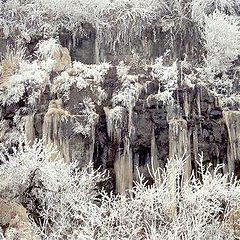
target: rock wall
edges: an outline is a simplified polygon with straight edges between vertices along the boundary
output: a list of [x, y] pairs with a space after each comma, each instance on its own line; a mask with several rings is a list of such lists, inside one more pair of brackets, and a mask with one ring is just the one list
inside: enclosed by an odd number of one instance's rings
[[[185, 179], [189, 177], [192, 169], [196, 169], [196, 161], [199, 154], [203, 153], [205, 162], [215, 166], [222, 163], [226, 164], [226, 170], [238, 174], [239, 164], [239, 111], [224, 112], [218, 102], [204, 87], [197, 85], [190, 87], [181, 85], [173, 93], [175, 104], [169, 105], [151, 97], [158, 93], [158, 84], [147, 71], [140, 69], [141, 74], [136, 74], [134, 70], [129, 69], [128, 76], [136, 80], [131, 80], [133, 85], [137, 83], [146, 88], [140, 88], [137, 99], [125, 106], [122, 102], [118, 105], [113, 104], [112, 100], [117, 93], [122, 90], [122, 81], [118, 74], [116, 66], [110, 66], [100, 84], [107, 96], [101, 103], [97, 104], [98, 99], [90, 89], [78, 89], [75, 84], [70, 86], [68, 99], [61, 98], [50, 92], [48, 88], [43, 92], [38, 104], [32, 110], [28, 105], [25, 96], [17, 103], [7, 106], [2, 106], [2, 120], [8, 126], [3, 129], [5, 132], [2, 142], [6, 142], [9, 135], [17, 127], [14, 119], [17, 113], [24, 121], [23, 126], [27, 140], [31, 143], [36, 138], [45, 138], [47, 144], [53, 144], [59, 151], [59, 157], [63, 157], [67, 161], [78, 161], [82, 167], [92, 160], [96, 166], [105, 169], [109, 169], [115, 182], [115, 187], [118, 192], [122, 192], [132, 187], [134, 179], [138, 180], [138, 171], [146, 176], [150, 184], [152, 180], [147, 166], [164, 167], [168, 159], [176, 156], [181, 158], [183, 154], [187, 158]], [[78, 118], [84, 129], [88, 128], [85, 117], [86, 112], [80, 106], [86, 96], [90, 96], [96, 105], [95, 113], [98, 117], [94, 121], [90, 127], [88, 134], [81, 132], [76, 132], [76, 119]]]
[[[51, 144], [59, 150], [59, 157], [64, 158], [67, 162], [76, 161], [83, 167], [90, 161], [94, 161], [95, 166], [110, 170], [117, 192], [123, 192], [133, 186], [133, 180], [137, 180], [139, 172], [145, 175], [150, 185], [152, 180], [149, 170], [149, 166], [155, 168], [159, 167], [163, 168], [168, 160], [175, 157], [186, 157], [184, 178], [188, 179], [192, 170], [197, 168], [198, 154], [203, 153], [205, 162], [213, 167], [219, 164], [225, 164], [224, 172], [233, 172], [239, 176], [240, 162], [239, 145], [240, 140], [239, 117], [239, 111], [225, 110], [221, 107], [217, 98], [207, 89], [198, 83], [188, 84], [182, 80], [192, 72], [181, 72], [181, 81], [177, 81], [177, 86], [172, 92], [172, 101], [167, 103], [157, 97], [162, 90], [157, 79], [153, 76], [151, 65], [147, 64], [164, 53], [165, 47], [163, 43], [166, 39], [163, 30], [157, 33], [156, 41], [149, 35], [144, 44], [142, 40], [135, 46], [137, 50], [130, 53], [126, 48], [115, 54], [109, 54], [106, 48], [97, 46], [94, 30], [89, 30], [89, 36], [84, 39], [74, 39], [65, 33], [60, 36], [62, 44], [70, 49], [72, 60], [78, 60], [90, 64], [105, 60], [111, 60], [111, 64], [87, 65], [77, 62], [73, 64], [65, 48], [53, 56], [57, 62], [51, 72], [46, 73], [44, 83], [38, 86], [24, 85], [26, 89], [15, 103], [1, 105], [2, 120], [1, 125], [1, 142], [8, 145], [11, 152], [11, 146], [18, 143], [10, 140], [17, 131], [24, 129], [26, 139], [31, 143], [38, 138], [44, 138], [47, 145]], [[197, 43], [194, 39], [188, 45], [184, 45], [189, 52], [189, 56], [196, 62], [200, 52], [193, 52], [193, 45]], [[183, 58], [183, 54], [176, 50], [174, 56], [169, 56], [168, 62], [172, 62], [177, 57]], [[34, 91], [39, 92], [35, 105], [29, 103]], [[2, 84], [1, 88], [3, 96], [9, 89]], [[124, 65], [119, 60], [123, 60], [128, 64]], [[29, 45], [29, 53], [34, 48]], [[180, 43], [174, 47], [181, 47]]]

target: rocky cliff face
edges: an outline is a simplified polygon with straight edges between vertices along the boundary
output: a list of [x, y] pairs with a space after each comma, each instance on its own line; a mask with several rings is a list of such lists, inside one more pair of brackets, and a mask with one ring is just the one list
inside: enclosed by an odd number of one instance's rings
[[[146, 176], [150, 185], [152, 180], [150, 171], [158, 167], [163, 168], [168, 160], [175, 157], [186, 157], [184, 178], [189, 178], [192, 169], [196, 169], [198, 154], [204, 154], [205, 163], [213, 167], [220, 163], [225, 165], [224, 172], [233, 172], [239, 177], [240, 143], [240, 113], [233, 106], [227, 110], [222, 108], [218, 98], [211, 93], [208, 89], [192, 77], [194, 69], [181, 64], [175, 65], [170, 58], [167, 62], [173, 64], [166, 69], [170, 75], [165, 76], [166, 84], [160, 84], [156, 72], [156, 66], [150, 63], [152, 58], [145, 58], [148, 63], [140, 61], [139, 55], [132, 53], [127, 57], [122, 55], [118, 59], [125, 59], [130, 64], [124, 64], [118, 61], [114, 64], [85, 65], [79, 62], [72, 62], [66, 48], [60, 47], [51, 57], [52, 63], [43, 58], [22, 68], [19, 74], [27, 77], [22, 81], [18, 81], [9, 74], [2, 73], [1, 100], [1, 142], [8, 146], [9, 150], [19, 141], [20, 132], [24, 130], [24, 135], [30, 144], [36, 139], [45, 138], [45, 144], [52, 145], [58, 150], [57, 157], [61, 157], [68, 161], [77, 161], [80, 166], [85, 166], [89, 161], [93, 161], [96, 167], [110, 170], [113, 180], [111, 188], [119, 192], [123, 192], [133, 186], [133, 181], [138, 179], [138, 171]], [[95, 43], [90, 38], [71, 48], [72, 58], [89, 63], [97, 62]], [[175, 78], [172, 88], [167, 85]], [[164, 68], [161, 64], [159, 71]], [[158, 55], [158, 50], [153, 52]], [[49, 64], [51, 69], [47, 70]], [[17, 81], [18, 85], [14, 91]]]

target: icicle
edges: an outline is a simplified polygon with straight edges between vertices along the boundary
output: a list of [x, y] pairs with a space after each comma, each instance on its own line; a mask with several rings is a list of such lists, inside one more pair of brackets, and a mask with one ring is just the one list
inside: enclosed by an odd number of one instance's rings
[[172, 161], [168, 161], [167, 165], [166, 178], [166, 186], [169, 192], [169, 195], [171, 204], [168, 210], [168, 215], [173, 218], [176, 216], [177, 212], [177, 199], [178, 183], [178, 172], [177, 167], [175, 163], [176, 159], [174, 158], [169, 160], [171, 160]]
[[229, 173], [234, 173], [235, 167], [235, 163], [239, 161], [240, 161], [240, 111], [223, 111], [223, 116], [227, 127], [228, 133], [228, 148], [227, 155], [228, 169]]
[[117, 106], [112, 109], [107, 108], [109, 107], [104, 107], [105, 115], [106, 115], [107, 127], [108, 135], [112, 141], [120, 142], [121, 136], [121, 129], [123, 128], [125, 116], [126, 111], [125, 108], [124, 108], [120, 106]]
[[[186, 183], [190, 177], [192, 169], [191, 168], [190, 138], [187, 127], [187, 121], [183, 119], [177, 115], [174, 116], [171, 112], [167, 113], [172, 117], [170, 120], [168, 118], [169, 128], [169, 161], [167, 165], [167, 188], [168, 188], [172, 204], [169, 210], [169, 215], [172, 217], [176, 216], [177, 212], [177, 202], [176, 198], [177, 196], [177, 192], [181, 188], [182, 184]], [[185, 164], [184, 162], [183, 168], [182, 181], [180, 182], [179, 174], [179, 170], [178, 170], [181, 159], [185, 159]]]
[[8, 128], [9, 130], [9, 125], [7, 121], [8, 120], [0, 120], [0, 141], [1, 143], [4, 142], [6, 135]]
[[68, 42], [68, 48], [69, 52], [71, 52], [72, 44], [71, 40], [69, 41]]
[[193, 145], [194, 157], [194, 161], [195, 163], [198, 159], [198, 128], [196, 124], [195, 127], [193, 131]]
[[150, 41], [148, 41], [147, 37], [143, 37], [142, 41], [141, 39], [143, 49], [144, 51], [144, 58], [147, 59], [148, 62], [150, 60], [151, 52], [151, 48]]
[[121, 152], [121, 149], [119, 149], [118, 156], [114, 164], [114, 168], [116, 176], [116, 191], [119, 193], [125, 193], [125, 191], [132, 188], [133, 184], [133, 170], [132, 155], [132, 151], [130, 145], [129, 139], [125, 138], [123, 152]]
[[73, 47], [75, 48], [77, 44], [77, 31], [75, 30], [72, 35]]
[[198, 113], [198, 117], [201, 117], [201, 98], [200, 93], [201, 89], [200, 92], [198, 88], [197, 90], [197, 105]]
[[151, 165], [152, 165], [151, 167], [155, 172], [156, 170], [159, 166], [158, 161], [158, 152], [156, 142], [155, 136], [154, 129], [152, 130], [151, 143]]
[[[201, 118], [201, 103], [202, 89], [200, 88], [201, 89], [197, 89], [197, 105], [198, 113], [198, 117]], [[202, 132], [202, 125], [200, 121], [200, 132]]]
[[46, 142], [46, 145], [52, 145], [57, 149], [58, 153], [54, 156], [52, 157], [55, 159], [59, 159], [63, 158], [66, 162], [70, 162], [69, 143], [69, 142], [64, 135], [64, 126], [69, 116], [69, 112], [62, 109], [62, 105], [61, 100], [53, 100], [49, 103], [49, 107], [47, 112], [44, 118], [43, 129], [43, 136]]
[[192, 169], [191, 166], [191, 153], [190, 140], [186, 120], [185, 120], [181, 118], [176, 118], [178, 119], [173, 119], [169, 121], [169, 159], [177, 158], [180, 159], [184, 157], [186, 158], [186, 160], [184, 166], [183, 182], [187, 181], [189, 178], [191, 174]]
[[214, 100], [215, 107], [221, 107], [220, 100], [218, 96], [216, 96], [215, 95]]
[[92, 125], [91, 128], [91, 143], [89, 149], [89, 161], [92, 162], [93, 160], [94, 151], [95, 143], [95, 135], [96, 123]]
[[97, 34], [96, 33], [95, 42], [95, 60], [96, 64], [99, 64], [100, 62], [100, 53], [99, 38]]
[[188, 93], [186, 90], [183, 95], [184, 99], [184, 111], [185, 115], [187, 118], [188, 120], [190, 112], [190, 107]]
[[128, 135], [130, 140], [131, 140], [135, 133], [135, 128], [133, 122], [133, 106], [129, 106], [128, 111], [129, 115], [128, 113]]
[[32, 114], [24, 117], [24, 126], [25, 136], [26, 140], [30, 145], [33, 144], [35, 137], [34, 121], [35, 113]]
[[118, 153], [114, 163], [114, 168], [116, 176], [116, 191], [119, 193], [123, 193], [127, 190], [132, 188], [133, 182], [133, 163], [131, 145], [131, 140], [134, 133], [134, 128], [132, 120], [133, 109], [129, 106], [128, 113], [128, 136], [125, 136], [124, 143], [124, 148], [120, 150], [120, 146], [122, 137], [121, 133], [124, 126], [124, 121], [126, 114], [126, 109], [117, 105], [114, 109], [104, 108], [105, 114], [106, 114], [108, 133], [109, 137], [118, 145]]
[[[125, 193], [125, 191], [132, 188], [133, 182], [133, 167], [132, 152], [130, 144], [130, 140], [129, 136], [131, 135], [131, 129], [128, 136], [125, 136], [124, 143], [124, 147], [122, 150], [120, 147], [122, 137], [121, 133], [124, 126], [124, 122], [126, 111], [123, 107], [117, 106], [112, 109], [105, 107], [104, 110], [106, 115], [108, 134], [111, 140], [118, 145], [118, 152], [114, 164], [114, 169], [116, 176], [116, 191], [119, 193]], [[129, 120], [129, 125], [132, 126], [131, 120]], [[132, 113], [129, 113], [131, 117]]]

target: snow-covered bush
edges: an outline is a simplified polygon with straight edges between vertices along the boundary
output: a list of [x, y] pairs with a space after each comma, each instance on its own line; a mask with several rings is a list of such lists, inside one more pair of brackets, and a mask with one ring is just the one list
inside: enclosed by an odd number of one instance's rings
[[37, 45], [37, 49], [35, 53], [40, 59], [43, 58], [43, 59], [52, 58], [55, 52], [59, 50], [62, 46], [59, 44], [57, 40], [53, 38], [49, 38], [49, 39], [44, 41], [40, 41]]
[[238, 229], [234, 227], [239, 223], [240, 218], [238, 214], [240, 201], [240, 189], [239, 184], [236, 180], [229, 181], [229, 176], [221, 174], [221, 165], [214, 170], [204, 167], [200, 156], [198, 174], [201, 178], [195, 178], [193, 174], [191, 179], [183, 185], [181, 181], [184, 159], [170, 159], [165, 170], [149, 170], [154, 180], [153, 185], [147, 186], [144, 178], [140, 175], [139, 180], [131, 190], [131, 194], [115, 195], [107, 193], [99, 188], [99, 184], [106, 179], [106, 174], [93, 169], [91, 164], [85, 169], [80, 170], [77, 163], [66, 164], [62, 161], [52, 159], [55, 154], [54, 149], [46, 148], [41, 141], [35, 143], [31, 146], [20, 144], [13, 154], [2, 152], [1, 156], [0, 175], [2, 180], [0, 186], [1, 197], [8, 199], [13, 199], [24, 204], [31, 216], [36, 234], [43, 239], [87, 239], [92, 240], [119, 239], [210, 239], [233, 239], [239, 236]]
[[27, 92], [28, 90], [31, 94], [28, 99], [28, 103], [32, 106], [36, 104], [37, 99], [41, 94], [45, 87], [48, 80], [48, 74], [44, 71], [38, 68], [40, 67], [35, 65], [34, 69], [33, 65], [29, 65], [29, 68], [24, 70], [26, 71], [11, 76], [8, 80], [7, 85], [7, 89], [0, 94], [0, 100], [3, 105], [11, 105], [11, 104], [19, 102]]
[[1, 67], [0, 76], [5, 77], [16, 73], [19, 69], [22, 62], [24, 61], [25, 57], [25, 48], [20, 45], [21, 46], [16, 45], [16, 46], [7, 45], [6, 50], [5, 56], [3, 56], [3, 59], [0, 59], [1, 61]]
[[120, 104], [125, 107], [130, 108], [134, 107], [143, 88], [143, 86], [142, 84], [138, 82], [138, 76], [136, 75], [130, 75], [130, 74], [124, 76], [124, 79], [121, 79], [122, 83], [120, 90], [113, 95], [112, 101], [114, 106]]
[[216, 10], [212, 15], [206, 17], [205, 24], [205, 33], [204, 31], [205, 47], [207, 52], [206, 61], [208, 68], [215, 73], [223, 72], [227, 70], [231, 66], [233, 61], [237, 59], [238, 55], [240, 55], [240, 28], [239, 24], [240, 22], [238, 17], [234, 16], [230, 16], [222, 13]]
[[88, 30], [84, 29], [83, 25], [87, 23], [91, 24], [96, 30], [98, 38], [96, 39], [101, 43], [108, 44], [112, 50], [116, 50], [118, 46], [125, 45], [133, 46], [137, 39], [143, 39], [145, 31], [150, 28], [158, 22], [164, 22], [164, 18], [179, 20], [175, 23], [181, 23], [187, 16], [186, 5], [183, 1], [173, 0], [175, 1], [161, 0], [123, 0], [113, 1], [109, 0], [101, 1], [93, 0], [89, 1], [79, 0], [72, 0], [67, 2], [63, 0], [34, 0], [27, 1], [13, 0], [9, 0], [1, 4], [2, 14], [0, 17], [0, 25], [5, 37], [12, 36], [17, 33], [23, 40], [29, 42], [33, 36], [53, 36], [59, 33], [63, 28], [73, 33], [73, 37], [78, 33], [82, 35], [86, 34]]
[[237, 79], [238, 67], [236, 63], [240, 55], [240, 36], [239, 17], [234, 14], [228, 14], [233, 12], [225, 10], [226, 5], [230, 7], [231, 1], [213, 1], [215, 5], [218, 3], [217, 9], [211, 13], [205, 14], [204, 21], [202, 28], [203, 45], [206, 53], [201, 67], [196, 69], [197, 71], [197, 76], [196, 81], [203, 85], [220, 100], [222, 106], [230, 106], [239, 103], [239, 95], [237, 91]]
[[155, 1], [148, 0], [144, 1], [140, 0], [131, 0], [127, 1], [112, 1], [107, 5], [102, 8], [100, 13], [98, 17], [100, 18], [99, 25], [97, 21], [97, 29], [99, 29], [99, 34], [101, 39], [103, 39], [106, 43], [110, 44], [113, 50], [118, 46], [123, 44], [128, 45], [134, 44], [134, 40], [142, 38], [145, 30], [150, 27], [153, 23], [161, 17], [167, 8], [166, 1], [162, 0]]
[[240, 3], [236, 3], [238, 2], [234, 0], [193, 0], [191, 1], [192, 9], [192, 17], [193, 19], [201, 24], [203, 24], [207, 15], [214, 13], [213, 12], [216, 10], [217, 10], [223, 13], [228, 13], [232, 14], [235, 13], [235, 7]]
[[90, 219], [91, 211], [98, 207], [96, 204], [98, 192], [97, 184], [106, 179], [106, 174], [95, 170], [94, 171], [91, 162], [87, 168], [80, 170], [78, 164], [73, 162], [69, 165], [59, 159], [55, 160], [56, 154], [55, 150], [50, 147], [45, 147], [43, 141], [39, 141], [34, 143], [31, 147], [27, 144], [20, 144], [18, 149], [15, 149], [12, 155], [7, 154], [7, 152], [1, 152], [1, 158], [0, 175], [3, 180], [0, 189], [1, 198], [10, 199], [14, 199], [22, 203], [32, 215], [33, 219], [38, 225], [37, 234], [48, 239], [63, 239], [64, 236], [70, 239], [74, 239], [75, 231], [81, 232], [81, 225], [84, 226], [84, 221]]
[[[26, 60], [26, 57], [24, 53], [24, 48], [17, 46], [14, 48], [9, 48], [6, 56], [0, 63], [2, 71], [2, 76], [4, 81], [1, 85], [2, 90], [0, 94], [0, 101], [2, 105], [10, 105], [18, 102], [23, 99], [23, 96], [28, 96], [28, 105], [34, 106], [44, 90], [47, 84], [49, 84], [49, 72], [51, 72], [54, 62], [51, 57], [56, 48], [60, 47], [55, 40], [51, 39], [46, 41], [39, 43], [36, 52], [38, 59], [33, 61]], [[40, 61], [41, 58], [45, 58], [43, 59]]]
[[169, 103], [167, 104], [173, 103], [174, 99], [173, 98], [173, 92], [176, 88], [178, 83], [178, 79], [179, 75], [177, 65], [177, 61], [173, 62], [173, 64], [172, 65], [168, 65], [164, 64], [164, 59], [162, 55], [160, 58], [156, 59], [155, 63], [152, 66], [152, 70], [151, 74], [154, 79], [158, 81], [159, 85], [158, 93], [153, 96], [150, 95], [148, 98], [153, 97], [159, 101], [161, 101], [164, 103]]
[[81, 104], [83, 108], [81, 112], [81, 115], [77, 115], [73, 116], [74, 121], [75, 120], [73, 128], [73, 132], [76, 134], [81, 134], [85, 136], [94, 136], [95, 132], [95, 126], [98, 120], [99, 116], [96, 112], [95, 105], [91, 98], [87, 97], [83, 99], [83, 103]]
[[104, 63], [97, 65], [87, 65], [80, 62], [74, 61], [72, 68], [67, 69], [67, 70], [62, 72], [59, 76], [57, 76], [53, 79], [53, 83], [50, 87], [52, 93], [56, 93], [60, 97], [65, 100], [69, 100], [70, 91], [73, 86], [77, 88], [79, 91], [87, 89], [87, 88], [91, 90], [94, 95], [96, 95], [96, 103], [99, 104], [106, 98], [106, 94], [102, 88], [103, 83], [106, 75], [110, 67], [110, 64]]

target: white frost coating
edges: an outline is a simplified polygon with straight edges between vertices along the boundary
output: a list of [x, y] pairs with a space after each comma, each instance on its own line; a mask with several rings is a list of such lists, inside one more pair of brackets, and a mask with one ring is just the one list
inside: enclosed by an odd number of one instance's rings
[[121, 88], [118, 92], [114, 94], [112, 99], [113, 105], [114, 106], [120, 104], [125, 107], [129, 108], [133, 108], [134, 107], [143, 88], [143, 85], [138, 82], [138, 76], [136, 75], [123, 75], [123, 78], [119, 77], [122, 82]]
[[56, 93], [62, 98], [68, 100], [71, 88], [74, 86], [80, 91], [89, 88], [96, 97], [96, 103], [100, 105], [102, 101], [106, 99], [107, 95], [105, 91], [103, 90], [102, 85], [104, 81], [105, 77], [104, 77], [107, 73], [110, 67], [110, 65], [106, 63], [101, 64], [97, 65], [87, 65], [74, 61], [72, 67], [63, 72], [58, 76], [53, 79], [53, 84], [51, 84], [51, 92]]
[[132, 152], [129, 140], [126, 138], [125, 137], [124, 144], [124, 148], [122, 152], [121, 153], [121, 149], [118, 150], [117, 157], [114, 164], [114, 168], [116, 176], [116, 190], [117, 192], [122, 194], [125, 193], [126, 190], [130, 190], [132, 188], [133, 184], [133, 171]]
[[129, 72], [130, 68], [130, 66], [125, 65], [123, 61], [122, 61], [118, 64], [117, 69], [117, 74], [120, 80], [123, 79], [125, 79]]
[[35, 53], [39, 60], [41, 60], [40, 64], [41, 64], [42, 68], [48, 72], [54, 71], [55, 72], [59, 72], [64, 70], [70, 67], [71, 65], [71, 59], [69, 51], [67, 48], [63, 47], [59, 44], [59, 41], [53, 38], [49, 38], [51, 39], [40, 41], [37, 45], [37, 49]]
[[96, 65], [87, 65], [80, 62], [74, 61], [73, 64], [73, 71], [74, 69], [77, 73], [81, 73], [82, 77], [88, 79], [94, 79], [94, 81], [100, 84], [104, 79], [104, 75], [106, 75], [111, 66], [109, 63], [103, 63]]
[[234, 6], [237, 4], [235, 0], [194, 0], [191, 2], [192, 8], [192, 18], [196, 21], [201, 24], [203, 24], [206, 17], [208, 15], [217, 9], [218, 11], [225, 12], [230, 12], [228, 13], [234, 14], [235, 12]]
[[83, 105], [83, 109], [79, 115], [72, 115], [72, 119], [74, 119], [74, 121], [73, 132], [76, 134], [81, 134], [85, 136], [92, 136], [93, 128], [93, 126], [95, 130], [95, 126], [98, 121], [99, 116], [96, 112], [95, 107], [95, 105], [91, 98], [87, 97], [86, 96], [83, 100], [82, 107]]
[[22, 99], [25, 93], [29, 90], [31, 94], [28, 98], [28, 103], [31, 105], [35, 105], [37, 100], [38, 99], [48, 83], [49, 77], [48, 73], [41, 69], [40, 65], [36, 61], [31, 64], [25, 62], [21, 62], [19, 71], [6, 79], [4, 85], [0, 86], [5, 90], [0, 92], [0, 100], [3, 105], [9, 105], [17, 102]]
[[36, 52], [35, 52], [39, 59], [44, 59], [53, 58], [54, 54], [62, 48], [62, 47], [56, 39], [52, 38], [49, 38], [51, 39], [41, 41], [37, 44], [37, 48]]
[[117, 106], [112, 109], [110, 109], [106, 107], [104, 107], [104, 109], [106, 116], [107, 126], [108, 136], [112, 139], [120, 140], [121, 134], [121, 129], [123, 128], [124, 120], [125, 116], [124, 118], [125, 112], [126, 112], [124, 108], [120, 106]]
[[7, 129], [8, 131], [9, 126], [8, 122], [5, 120], [1, 120], [0, 123], [0, 142], [4, 142], [6, 135]]
[[174, 99], [172, 93], [172, 92], [168, 91], [160, 92], [159, 90], [157, 94], [151, 94], [148, 96], [146, 101], [147, 101], [148, 106], [150, 106], [150, 101], [154, 99], [158, 101], [159, 102], [163, 102], [163, 104], [167, 104], [172, 105], [174, 104]]
[[207, 65], [212, 71], [217, 73], [225, 71], [232, 65], [232, 61], [236, 59], [240, 53], [240, 35], [239, 18], [235, 16], [230, 16], [217, 11], [214, 12], [214, 13], [206, 18], [204, 37], [205, 39], [205, 47], [207, 51], [207, 60], [206, 58]]
[[54, 157], [53, 155], [53, 160], [62, 159], [64, 159], [65, 162], [69, 163], [70, 161], [69, 144], [69, 140], [64, 136], [63, 127], [64, 123], [66, 125], [70, 115], [69, 112], [62, 109], [62, 105], [61, 100], [53, 100], [49, 103], [49, 107], [47, 113], [45, 114], [43, 126], [43, 137], [47, 146], [51, 146], [53, 145], [57, 150], [58, 151]]
[[177, 118], [179, 119], [173, 119], [169, 121], [169, 158], [170, 160], [176, 158], [180, 159], [182, 158], [186, 158], [184, 165], [183, 182], [185, 182], [189, 180], [191, 173], [192, 169], [191, 164], [191, 155], [190, 138], [190, 134], [188, 130], [187, 123], [187, 121], [181, 118]]
[[228, 133], [228, 147], [227, 156], [228, 166], [228, 170], [230, 174], [234, 173], [235, 169], [235, 164], [240, 161], [240, 111], [227, 111], [227, 110], [223, 112], [224, 119], [227, 127]]
[[[151, 74], [153, 78], [157, 80], [159, 83], [159, 89], [157, 95], [153, 96], [158, 100], [164, 102], [162, 103], [167, 103], [172, 104], [174, 100], [172, 95], [174, 90], [176, 89], [178, 78], [178, 74], [177, 61], [176, 61], [170, 66], [165, 66], [163, 56], [159, 57], [161, 58], [156, 59], [155, 63], [152, 66], [152, 70]], [[164, 88], [161, 91], [160, 88]]]

